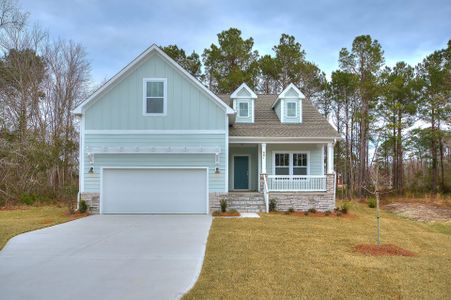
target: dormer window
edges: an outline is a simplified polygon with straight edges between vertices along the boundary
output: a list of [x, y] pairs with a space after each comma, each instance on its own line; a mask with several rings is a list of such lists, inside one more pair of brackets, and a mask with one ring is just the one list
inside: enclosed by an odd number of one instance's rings
[[281, 123], [302, 123], [302, 100], [304, 96], [300, 90], [293, 84], [289, 84], [282, 92], [277, 98], [272, 107], [277, 115]]
[[297, 106], [297, 102], [292, 101], [288, 101], [286, 102], [287, 110], [287, 117], [297, 117], [297, 110], [298, 112]]
[[143, 113], [145, 116], [166, 115], [167, 100], [166, 85], [168, 81], [164, 78], [145, 78], [143, 81], [143, 91], [144, 95], [143, 100], [144, 100], [143, 107]]
[[249, 103], [247, 102], [240, 102], [239, 105], [238, 111], [238, 115], [239, 117], [243, 117], [245, 118], [249, 117]]
[[233, 102], [233, 108], [236, 112], [236, 118], [235, 123], [254, 123], [255, 116], [254, 115], [254, 106], [255, 108], [254, 102], [257, 97], [257, 95], [244, 83], [239, 87], [232, 93], [230, 97]]

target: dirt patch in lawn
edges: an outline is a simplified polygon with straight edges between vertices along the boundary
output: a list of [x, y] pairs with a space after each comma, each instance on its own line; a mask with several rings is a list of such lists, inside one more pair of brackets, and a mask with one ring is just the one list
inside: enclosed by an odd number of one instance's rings
[[392, 244], [377, 245], [365, 244], [361, 244], [354, 247], [354, 251], [360, 253], [367, 255], [374, 256], [416, 256], [416, 254], [412, 252]]
[[444, 222], [451, 221], [451, 207], [439, 206], [434, 204], [414, 203], [393, 203], [384, 206], [383, 208], [386, 210], [411, 219], [419, 221], [446, 221]]

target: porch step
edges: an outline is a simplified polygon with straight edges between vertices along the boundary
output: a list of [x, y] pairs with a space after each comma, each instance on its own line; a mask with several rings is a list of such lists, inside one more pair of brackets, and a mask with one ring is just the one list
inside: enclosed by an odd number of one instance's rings
[[258, 212], [265, 212], [265, 204], [263, 194], [256, 192], [229, 192], [226, 197], [229, 209], [235, 209], [241, 212], [251, 212], [255, 213]]

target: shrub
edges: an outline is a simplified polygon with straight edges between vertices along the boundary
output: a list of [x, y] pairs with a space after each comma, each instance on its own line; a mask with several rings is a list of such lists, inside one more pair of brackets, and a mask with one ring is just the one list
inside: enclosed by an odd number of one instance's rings
[[293, 207], [291, 207], [288, 209], [288, 213], [294, 213], [295, 211]]
[[269, 202], [269, 211], [271, 212], [275, 212], [276, 210], [277, 204], [277, 200], [275, 199], [270, 199]]
[[308, 211], [304, 211], [304, 215], [307, 216], [309, 215], [309, 209]]
[[325, 211], [325, 215], [327, 216], [331, 215], [331, 211], [327, 210], [329, 211]]
[[317, 211], [315, 208], [311, 208], [307, 210], [309, 211], [307, 212], [315, 214]]
[[339, 208], [339, 211], [344, 214], [347, 214], [350, 209], [351, 205], [349, 201], [346, 201], [342, 202], [342, 203]]
[[221, 212], [225, 213], [227, 211], [228, 203], [227, 205], [227, 200], [224, 198], [220, 200], [220, 208]]
[[231, 214], [239, 214], [239, 212], [235, 209], [230, 209], [228, 212]]
[[79, 209], [77, 210], [81, 213], [85, 213], [88, 209], [88, 206], [85, 200], [80, 200], [79, 205]]
[[212, 215], [215, 216], [221, 216], [221, 211], [217, 210], [213, 212]]
[[20, 202], [23, 204], [28, 205], [32, 205], [36, 202], [37, 198], [36, 195], [28, 193], [24, 193], [20, 195]]
[[374, 198], [369, 198], [368, 201], [368, 207], [373, 208], [377, 207], [376, 206], [376, 199]]
[[336, 211], [336, 216], [340, 217], [342, 214], [343, 213], [339, 210]]

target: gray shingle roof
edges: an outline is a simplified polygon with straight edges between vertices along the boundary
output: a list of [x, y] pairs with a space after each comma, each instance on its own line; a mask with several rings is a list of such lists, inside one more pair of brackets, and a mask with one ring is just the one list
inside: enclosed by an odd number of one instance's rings
[[[229, 136], [273, 137], [313, 137], [338, 138], [341, 136], [338, 133], [330, 124], [318, 111], [309, 100], [302, 99], [302, 124], [285, 124], [281, 123], [272, 107], [272, 106], [278, 95], [259, 95], [255, 102], [255, 123], [250, 124], [242, 123], [235, 123], [229, 128]], [[231, 100], [229, 95], [218, 95], [223, 101], [231, 106]]]

